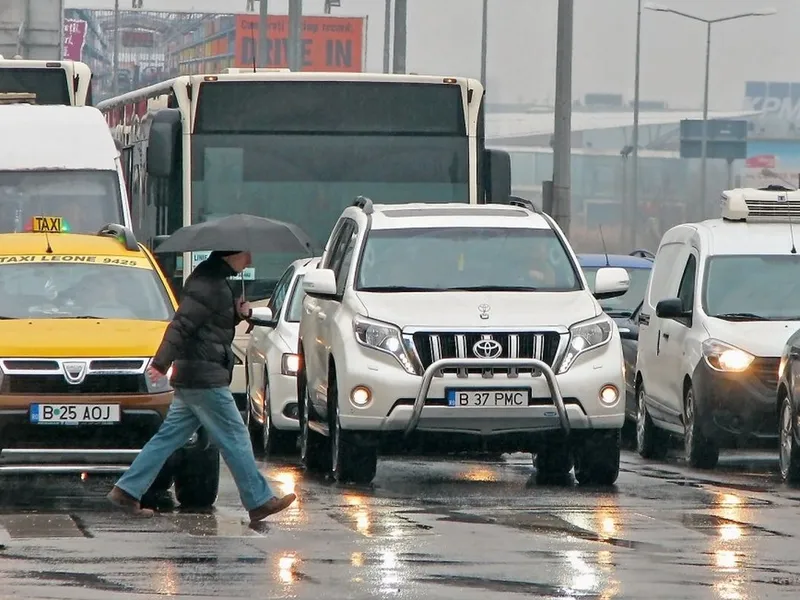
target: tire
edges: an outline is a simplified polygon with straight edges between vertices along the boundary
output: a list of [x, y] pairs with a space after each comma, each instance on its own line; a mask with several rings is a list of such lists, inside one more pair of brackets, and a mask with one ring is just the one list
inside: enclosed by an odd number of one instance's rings
[[687, 463], [693, 468], [706, 469], [712, 469], [717, 465], [719, 457], [719, 450], [715, 442], [706, 437], [695, 420], [696, 405], [692, 385], [690, 384], [684, 394], [685, 411], [684, 434], [684, 452]]
[[263, 391], [263, 397], [264, 401], [262, 406], [263, 424], [258, 425], [258, 435], [259, 449], [265, 459], [272, 455], [288, 455], [296, 452], [298, 443], [298, 435], [291, 431], [282, 431], [275, 428], [272, 424], [268, 374], [265, 369], [264, 377], [265, 387]]
[[311, 429], [308, 424], [310, 415], [313, 410], [311, 406], [310, 394], [308, 390], [307, 382], [302, 374], [303, 379], [300, 383], [299, 387], [303, 400], [300, 412], [300, 457], [301, 463], [308, 472], [326, 473], [330, 465], [330, 447], [325, 438]]
[[378, 456], [377, 445], [367, 445], [359, 443], [352, 432], [342, 431], [340, 423], [340, 407], [335, 375], [333, 374], [328, 392], [329, 402], [333, 403], [330, 421], [331, 471], [335, 480], [341, 483], [368, 484], [372, 482], [376, 474]]
[[779, 465], [782, 478], [784, 482], [794, 485], [800, 483], [800, 448], [795, 441], [793, 428], [794, 418], [793, 410], [791, 401], [787, 396], [782, 400], [779, 422], [780, 448], [779, 457]]
[[568, 441], [559, 437], [550, 438], [536, 453], [533, 460], [536, 471], [536, 483], [541, 485], [554, 484], [565, 484], [570, 482], [570, 473], [574, 464], [573, 454]]
[[666, 432], [656, 427], [648, 413], [645, 401], [644, 382], [642, 382], [637, 389], [637, 414], [636, 437], [636, 448], [639, 455], [646, 459], [655, 459], [660, 460], [666, 457], [669, 447], [668, 443], [669, 437]]
[[141, 499], [140, 503], [142, 507], [147, 508], [156, 509], [166, 503], [169, 490], [173, 484], [174, 460], [170, 457], [158, 475], [156, 479]]
[[199, 442], [199, 447], [181, 449], [178, 453], [178, 457], [174, 477], [176, 497], [182, 508], [208, 508], [213, 506], [218, 496], [220, 473], [220, 459], [219, 450], [213, 446], [207, 447], [201, 442], [205, 437], [201, 435]]
[[580, 485], [596, 485], [609, 486], [615, 483], [619, 475], [621, 444], [621, 430], [595, 430], [588, 433], [581, 446], [575, 453], [575, 477]]

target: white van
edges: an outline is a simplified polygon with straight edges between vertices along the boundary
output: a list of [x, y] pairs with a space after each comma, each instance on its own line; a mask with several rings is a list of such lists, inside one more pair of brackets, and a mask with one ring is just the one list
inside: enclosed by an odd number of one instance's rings
[[669, 433], [683, 437], [687, 462], [695, 468], [713, 468], [717, 464], [720, 449], [764, 444], [777, 445], [777, 388], [779, 358], [785, 342], [800, 326], [800, 257], [794, 246], [794, 226], [800, 223], [800, 193], [777, 186], [763, 189], [735, 189], [722, 193], [722, 218], [673, 227], [662, 238], [638, 321], [640, 326], [637, 360], [637, 448], [644, 458], [662, 458], [667, 452]]
[[72, 231], [80, 233], [95, 233], [108, 223], [117, 223], [132, 228], [129, 204], [119, 152], [101, 112], [97, 108], [54, 105], [9, 104], [0, 106], [0, 222], [0, 233], [23, 231], [28, 227], [33, 216], [60, 216]]

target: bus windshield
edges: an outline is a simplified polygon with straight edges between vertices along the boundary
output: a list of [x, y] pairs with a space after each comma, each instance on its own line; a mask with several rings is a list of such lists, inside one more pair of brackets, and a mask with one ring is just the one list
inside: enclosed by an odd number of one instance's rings
[[108, 223], [124, 223], [121, 212], [122, 200], [118, 176], [115, 171], [84, 170], [78, 171], [0, 171], [0, 233], [23, 232], [34, 216], [58, 216], [64, 219], [73, 233], [95, 233]]
[[41, 105], [72, 105], [70, 94], [70, 80], [63, 68], [42, 67], [38, 68], [0, 67], [0, 94], [7, 93], [30, 93], [35, 94], [35, 103]]
[[[249, 213], [294, 223], [308, 233], [320, 251], [341, 212], [361, 194], [381, 203], [426, 202], [469, 202], [469, 147], [460, 86], [451, 85], [356, 82], [228, 82], [201, 85], [198, 101], [198, 113], [192, 143], [192, 220], [196, 223], [233, 213]], [[248, 298], [267, 297], [286, 266], [299, 255], [274, 255], [254, 256], [253, 279], [247, 283]]]

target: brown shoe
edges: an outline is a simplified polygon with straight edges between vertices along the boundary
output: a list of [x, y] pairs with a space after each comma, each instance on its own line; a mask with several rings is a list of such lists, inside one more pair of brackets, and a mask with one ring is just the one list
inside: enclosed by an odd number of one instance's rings
[[118, 487], [114, 486], [111, 491], [107, 495], [107, 499], [116, 507], [133, 516], [146, 518], [154, 516], [154, 511], [147, 508], [142, 508], [139, 501]]
[[280, 497], [273, 497], [268, 501], [262, 505], [248, 512], [252, 523], [264, 520], [267, 517], [282, 511], [289, 507], [296, 499], [294, 492]]

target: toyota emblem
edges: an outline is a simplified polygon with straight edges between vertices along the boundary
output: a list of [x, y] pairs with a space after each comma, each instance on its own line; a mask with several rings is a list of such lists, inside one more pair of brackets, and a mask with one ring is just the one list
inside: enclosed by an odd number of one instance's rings
[[485, 358], [489, 359], [498, 358], [502, 352], [502, 347], [500, 343], [492, 339], [481, 339], [473, 345], [472, 349], [474, 354], [477, 358]]
[[484, 303], [478, 306], [479, 315], [482, 320], [486, 320], [489, 319], [491, 309], [490, 305]]

